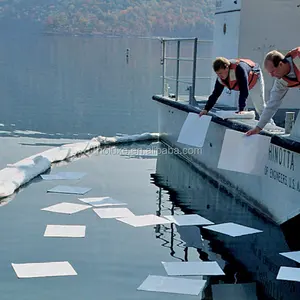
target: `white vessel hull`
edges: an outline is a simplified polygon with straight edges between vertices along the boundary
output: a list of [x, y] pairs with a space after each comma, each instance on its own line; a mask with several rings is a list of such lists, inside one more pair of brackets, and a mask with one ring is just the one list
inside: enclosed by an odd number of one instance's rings
[[[300, 215], [300, 144], [294, 141], [290, 141], [286, 138], [281, 138], [274, 136], [271, 141], [269, 152], [269, 160], [265, 167], [266, 173], [262, 176], [257, 176], [224, 170], [217, 168], [219, 158], [222, 146], [225, 130], [229, 128], [244, 132], [248, 129], [235, 121], [218, 120], [214, 117], [210, 125], [202, 151], [186, 151], [183, 154], [190, 162], [194, 166], [203, 169], [212, 178], [220, 182], [229, 190], [231, 189], [238, 190], [240, 195], [256, 209], [262, 214], [266, 215], [278, 224], [281, 224]], [[158, 101], [159, 111], [159, 131], [162, 136], [161, 140], [180, 151], [188, 150], [189, 146], [177, 143], [179, 133], [189, 111], [195, 111], [195, 108], [170, 100], [170, 106], [167, 99], [162, 101]]]

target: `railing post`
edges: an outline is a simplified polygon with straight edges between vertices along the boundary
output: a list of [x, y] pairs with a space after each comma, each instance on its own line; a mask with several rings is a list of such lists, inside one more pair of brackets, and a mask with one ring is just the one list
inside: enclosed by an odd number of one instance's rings
[[191, 86], [188, 87], [189, 93], [189, 104], [193, 106], [198, 106], [197, 102], [196, 101], [194, 96], [193, 87]]
[[166, 86], [165, 88], [166, 83], [165, 79], [166, 69], [165, 62], [166, 64], [166, 58], [165, 60], [166, 54], [166, 42], [163, 38], [162, 41], [162, 56], [161, 60], [162, 68], [162, 96], [166, 96], [165, 94]]
[[195, 38], [194, 42], [194, 46], [193, 61], [193, 66], [192, 83], [192, 93], [193, 99], [195, 95], [196, 83], [196, 73], [197, 57], [197, 52], [198, 38]]
[[295, 120], [295, 112], [286, 112], [285, 121], [285, 134], [290, 134], [292, 130]]
[[177, 58], [176, 75], [176, 91], [175, 93], [176, 101], [178, 101], [179, 87], [179, 82], [180, 66], [180, 40], [178, 40], [177, 43]]

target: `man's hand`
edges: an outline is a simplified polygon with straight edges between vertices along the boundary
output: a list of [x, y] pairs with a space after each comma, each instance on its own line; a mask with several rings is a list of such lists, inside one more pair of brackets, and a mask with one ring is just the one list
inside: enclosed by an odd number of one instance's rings
[[260, 132], [262, 129], [256, 126], [255, 128], [250, 130], [246, 132], [246, 135], [249, 136], [260, 133]]
[[204, 116], [202, 115], [207, 115], [208, 111], [207, 110], [203, 110], [199, 113], [199, 117]]
[[238, 114], [244, 114], [246, 112], [244, 111], [238, 111], [234, 113]]

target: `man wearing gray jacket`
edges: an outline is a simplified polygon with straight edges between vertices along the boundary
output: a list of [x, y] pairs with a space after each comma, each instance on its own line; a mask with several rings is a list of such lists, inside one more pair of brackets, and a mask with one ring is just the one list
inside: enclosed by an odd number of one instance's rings
[[245, 134], [249, 136], [254, 134], [258, 134], [266, 125], [275, 114], [281, 104], [283, 99], [287, 92], [289, 88], [300, 88], [300, 46], [288, 52], [285, 57], [282, 53], [275, 50], [268, 53], [265, 58], [264, 63], [265, 68], [271, 76], [276, 78], [273, 86], [270, 93], [270, 98], [265, 107], [260, 117], [259, 121], [257, 125], [254, 129], [250, 130]]

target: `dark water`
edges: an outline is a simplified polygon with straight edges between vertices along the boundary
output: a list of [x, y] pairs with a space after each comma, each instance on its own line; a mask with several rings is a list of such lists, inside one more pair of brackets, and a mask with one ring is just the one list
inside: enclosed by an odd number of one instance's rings
[[[216, 182], [212, 182], [200, 172], [191, 169], [187, 163], [171, 154], [167, 154], [167, 148], [163, 147], [157, 159], [156, 173], [152, 175], [153, 180], [160, 189], [161, 198], [160, 205], [160, 214], [166, 214], [171, 212], [175, 214], [188, 213], [196, 213], [216, 223], [232, 222], [262, 230], [262, 233], [233, 238], [222, 234], [214, 233], [196, 226], [164, 228], [161, 232], [161, 239], [166, 241], [164, 247], [168, 248], [170, 255], [179, 260], [191, 260], [188, 254], [196, 248], [200, 259], [211, 261], [217, 260], [224, 269], [226, 276], [212, 277], [209, 280], [211, 284], [255, 283], [257, 290], [257, 297], [262, 300], [269, 299], [300, 299], [300, 283], [296, 282], [276, 280], [280, 266], [299, 267], [297, 263], [282, 256], [278, 253], [299, 250], [291, 247], [299, 237], [294, 227], [290, 229], [289, 239], [286, 239], [285, 234], [280, 227], [259, 216], [246, 204], [236, 196], [228, 193]], [[205, 291], [206, 299], [211, 299], [211, 285]], [[190, 246], [183, 247], [180, 240], [184, 241]], [[249, 299], [256, 299], [249, 296]], [[169, 194], [167, 198], [165, 192]]]

